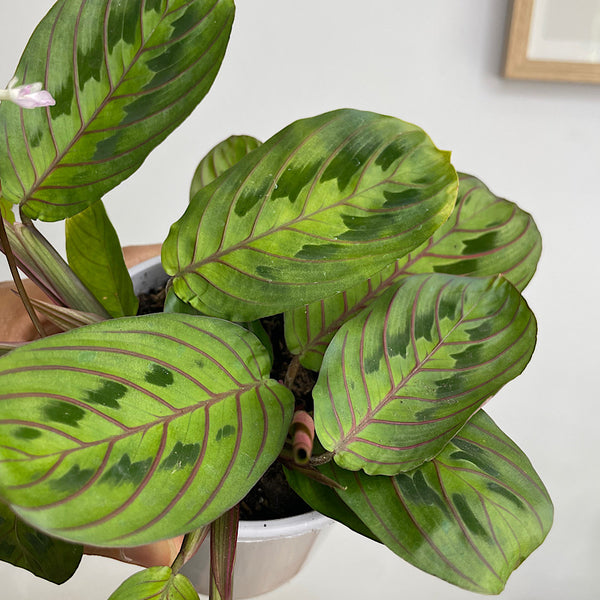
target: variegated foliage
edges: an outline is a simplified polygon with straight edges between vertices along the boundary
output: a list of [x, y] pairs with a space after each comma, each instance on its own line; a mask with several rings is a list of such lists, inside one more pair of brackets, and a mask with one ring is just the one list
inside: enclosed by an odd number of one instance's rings
[[434, 272], [474, 276], [502, 275], [522, 291], [534, 274], [541, 251], [541, 237], [532, 217], [512, 202], [497, 197], [480, 181], [470, 175], [460, 174], [460, 185], [456, 205], [450, 218], [424, 243], [406, 256], [401, 257], [367, 280], [340, 293], [289, 311], [285, 315], [286, 339], [290, 351], [297, 354], [305, 367], [318, 371], [326, 348], [336, 331], [346, 322], [408, 275]]
[[181, 123], [208, 91], [222, 62], [232, 23], [234, 8], [232, 0], [96, 0], [59, 0], [34, 32], [15, 72], [21, 82], [40, 81], [56, 100], [56, 106], [26, 111], [6, 102], [0, 106], [0, 126], [3, 142], [0, 146], [0, 173], [4, 198], [18, 204], [24, 214], [32, 218], [55, 221], [80, 212], [137, 169], [151, 150]]
[[163, 263], [178, 296], [202, 312], [236, 321], [250, 321], [330, 295], [366, 278], [425, 241], [443, 223], [454, 207], [458, 184], [448, 153], [438, 150], [420, 128], [391, 117], [353, 110], [340, 110], [295, 122], [242, 158], [222, 176], [197, 192], [184, 215], [173, 227], [163, 247]]
[[528, 362], [535, 346], [536, 326], [534, 317], [517, 290], [502, 278], [468, 278], [439, 274], [408, 277], [340, 329], [327, 349], [318, 381], [313, 391], [316, 431], [323, 446], [332, 453], [338, 465], [350, 470], [362, 469], [369, 474], [393, 475], [413, 468], [437, 455], [487, 399], [522, 371]]
[[525, 454], [501, 431], [487, 414], [480, 410], [434, 459], [411, 471], [391, 477], [367, 475], [363, 472], [350, 472], [330, 463], [318, 469], [343, 487], [334, 489], [326, 487], [295, 471], [287, 472], [288, 478], [297, 492], [322, 512], [339, 520], [358, 532], [378, 540], [413, 565], [463, 588], [480, 593], [500, 593], [512, 571], [544, 540], [552, 524], [553, 508], [547, 491]]
[[0, 492], [15, 513], [44, 531], [69, 540], [108, 546], [140, 544], [189, 531], [211, 521], [241, 500], [280, 452], [292, 417], [293, 395], [282, 385], [269, 379], [270, 356], [254, 335], [238, 325], [206, 317], [164, 314], [107, 321], [41, 340], [11, 352], [0, 361]]

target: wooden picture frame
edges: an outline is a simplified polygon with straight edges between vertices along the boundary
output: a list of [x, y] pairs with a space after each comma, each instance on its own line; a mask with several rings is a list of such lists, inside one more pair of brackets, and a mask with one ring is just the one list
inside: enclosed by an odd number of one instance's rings
[[564, 60], [533, 59], [529, 57], [530, 38], [533, 26], [532, 20], [534, 16], [534, 4], [536, 0], [513, 0], [513, 4], [507, 48], [504, 74], [507, 78], [553, 81], [600, 83], [600, 62], [583, 62]]

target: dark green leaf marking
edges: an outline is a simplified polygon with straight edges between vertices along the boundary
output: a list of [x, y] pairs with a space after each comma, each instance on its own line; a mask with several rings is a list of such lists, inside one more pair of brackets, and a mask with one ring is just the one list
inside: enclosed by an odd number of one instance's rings
[[53, 401], [45, 406], [43, 410], [46, 419], [52, 421], [75, 427], [77, 427], [79, 422], [85, 415], [85, 411], [79, 407], [60, 401]]
[[287, 168], [278, 180], [277, 187], [273, 192], [270, 199], [275, 200], [286, 197], [293, 203], [296, 201], [302, 189], [310, 183], [317, 174], [321, 165], [321, 161], [314, 161], [306, 164], [298, 165], [293, 164]]
[[498, 484], [494, 482], [487, 482], [487, 488], [492, 492], [500, 494], [511, 502], [519, 509], [524, 509], [525, 507], [522, 501], [514, 494], [503, 486]]
[[456, 362], [455, 367], [459, 369], [478, 364], [482, 359], [483, 345], [479, 344], [474, 344], [466, 347], [462, 352], [450, 355]]
[[451, 442], [462, 450], [454, 452], [449, 456], [454, 460], [464, 460], [470, 462], [486, 473], [494, 477], [498, 476], [498, 472], [489, 461], [485, 458], [484, 453], [480, 448], [462, 439], [454, 438]]
[[132, 463], [128, 454], [124, 454], [119, 461], [119, 462], [112, 466], [102, 478], [101, 482], [117, 486], [126, 483], [130, 483], [136, 486], [140, 484], [148, 471], [152, 462], [152, 458], [148, 458], [144, 460]]
[[189, 465], [193, 465], [198, 458], [200, 451], [200, 446], [198, 443], [194, 444], [184, 444], [180, 441], [178, 441], [169, 455], [162, 463], [160, 468], [164, 470], [179, 470]]
[[412, 147], [421, 143], [425, 140], [425, 136], [424, 132], [418, 131], [407, 133], [392, 142], [380, 153], [375, 162], [375, 164], [381, 167], [384, 172], [397, 160], [409, 151]]
[[70, 470], [59, 479], [51, 481], [51, 487], [60, 492], [72, 492], [79, 489], [85, 485], [94, 474], [94, 469], [81, 469], [79, 465], [74, 465]]
[[471, 533], [489, 540], [489, 535], [477, 518], [463, 495], [459, 494], [453, 494], [452, 499], [453, 503], [456, 507], [459, 513], [461, 518]]
[[162, 366], [157, 364], [153, 364], [149, 371], [145, 375], [145, 380], [149, 383], [163, 387], [166, 387], [173, 384], [174, 380], [173, 373], [168, 369]]
[[431, 487], [428, 484], [421, 470], [417, 470], [411, 476], [407, 474], [400, 474], [396, 477], [396, 481], [402, 493], [409, 502], [421, 505], [435, 506], [441, 510], [446, 516], [450, 517], [450, 512], [446, 504], [439, 494]]
[[451, 263], [438, 265], [439, 264], [433, 265], [433, 271], [437, 273], [443, 273], [455, 275], [465, 275], [473, 273], [477, 273], [478, 261], [477, 259], [466, 259], [464, 260]]
[[236, 430], [236, 428], [230, 425], [225, 425], [224, 427], [219, 429], [216, 435], [216, 441], [220, 441], [235, 434]]
[[14, 431], [14, 436], [21, 439], [33, 440], [41, 436], [43, 434], [39, 430], [27, 427], [20, 427]]
[[472, 239], [464, 240], [464, 254], [474, 254], [491, 251], [497, 246], [498, 234], [497, 232], [493, 231]]
[[87, 392], [85, 400], [91, 404], [97, 404], [108, 408], [119, 409], [120, 405], [118, 401], [127, 393], [127, 387], [117, 382], [110, 380], [104, 380], [100, 388], [96, 390], [91, 390]]

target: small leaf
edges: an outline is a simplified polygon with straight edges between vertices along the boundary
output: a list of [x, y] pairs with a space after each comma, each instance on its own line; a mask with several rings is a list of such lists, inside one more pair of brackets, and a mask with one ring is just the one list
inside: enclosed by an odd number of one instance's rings
[[293, 413], [294, 397], [284, 386], [269, 378], [271, 363], [267, 352], [254, 335], [238, 325], [207, 317], [170, 314], [157, 314], [109, 320], [36, 341], [0, 357], [0, 494], [20, 516], [46, 532], [67, 539], [100, 546], [138, 545], [185, 533], [214, 520], [245, 496], [282, 450]]
[[552, 503], [544, 486], [525, 455], [495, 424], [483, 411], [479, 411], [435, 459], [410, 472], [391, 477], [369, 476], [361, 472], [350, 473], [331, 463], [318, 468], [348, 489], [335, 492], [380, 540], [397, 554], [418, 568], [463, 588], [479, 593], [496, 594], [501, 592], [510, 574], [542, 543], [551, 527], [553, 516]]
[[236, 321], [251, 321], [330, 295], [371, 275], [426, 240], [450, 215], [457, 193], [457, 177], [446, 152], [439, 151], [420, 128], [391, 117], [352, 110], [339, 110], [293, 123], [235, 164], [223, 175], [195, 195], [182, 218], [174, 224], [162, 250], [163, 266], [173, 278], [173, 287], [178, 296], [202, 312]]
[[3, 139], [0, 149], [0, 168], [3, 195], [13, 203], [18, 203], [26, 216], [51, 221], [60, 220], [80, 212], [138, 169], [149, 153], [187, 117], [209, 90], [222, 62], [235, 11], [233, 0], [165, 0], [116, 2], [109, 0], [59, 0], [36, 28], [22, 56], [15, 74], [23, 84], [39, 80], [56, 100], [56, 106], [26, 111], [6, 101], [0, 105], [0, 129]]
[[[0, 502], [0, 560], [28, 570], [37, 576], [57, 584], [65, 583], [74, 573], [80, 562], [83, 551], [82, 547], [48, 536], [26, 524], [20, 519], [4, 504]], [[25, 440], [29, 436], [35, 435], [35, 431], [23, 428], [20, 433]]]
[[536, 336], [536, 320], [517, 290], [502, 278], [470, 278], [439, 274], [409, 276], [340, 329], [327, 349], [320, 374], [313, 391], [316, 431], [322, 445], [334, 454], [335, 461], [344, 468], [351, 470], [364, 469], [367, 473], [391, 475], [410, 470], [435, 456], [464, 425], [483, 403], [524, 369], [534, 349]]
[[137, 314], [138, 300], [133, 289], [133, 285], [126, 266], [118, 237], [101, 200], [99, 200], [65, 222], [66, 250], [69, 265], [80, 279], [112, 317], [128, 316]]
[[290, 311], [285, 316], [286, 341], [291, 353], [299, 355], [302, 365], [318, 372], [326, 348], [335, 333], [341, 326], [409, 274], [440, 272], [473, 276], [488, 276], [501, 274], [521, 292], [534, 274], [541, 251], [541, 237], [532, 217], [511, 202], [494, 196], [483, 183], [472, 176], [460, 174], [460, 185], [456, 205], [450, 218], [424, 243], [409, 254], [386, 267], [369, 279], [341, 293]]
[[165, 567], [152, 567], [136, 573], [123, 582], [115, 592], [110, 596], [109, 600], [148, 600], [152, 599], [161, 600], [199, 600], [198, 594], [188, 579], [180, 574], [174, 575], [171, 568]]
[[194, 174], [191, 185], [190, 192], [190, 198], [239, 161], [247, 154], [262, 144], [260, 141], [250, 136], [242, 135], [240, 136], [231, 136], [211, 149], [207, 154], [200, 162]]

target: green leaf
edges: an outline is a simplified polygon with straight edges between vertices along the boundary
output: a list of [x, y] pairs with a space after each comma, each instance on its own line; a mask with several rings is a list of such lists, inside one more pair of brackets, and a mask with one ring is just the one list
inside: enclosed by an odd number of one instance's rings
[[33, 342], [0, 358], [0, 493], [18, 515], [42, 530], [62, 538], [100, 546], [138, 545], [188, 532], [210, 522], [241, 500], [275, 459], [282, 448], [293, 413], [294, 397], [284, 386], [268, 378], [271, 366], [268, 353], [254, 335], [238, 325], [207, 317], [170, 314], [159, 314], [110, 320]]
[[56, 304], [105, 317], [109, 315], [95, 297], [85, 286], [57, 251], [35, 227], [31, 222], [27, 225], [17, 223], [10, 225], [6, 224], [6, 232], [12, 250], [17, 260], [19, 268], [28, 275], [30, 279], [52, 299]]
[[335, 461], [344, 468], [352, 470], [362, 469], [369, 474], [391, 475], [410, 470], [435, 456], [483, 403], [524, 369], [534, 349], [536, 336], [535, 318], [518, 291], [503, 278], [470, 278], [439, 274], [413, 276], [405, 279], [339, 330], [326, 352], [318, 380], [313, 390], [316, 432], [322, 445], [334, 454]]
[[452, 215], [428, 240], [408, 255], [391, 264], [369, 279], [341, 293], [290, 311], [285, 316], [286, 342], [291, 352], [299, 355], [302, 365], [318, 372], [326, 348], [336, 331], [346, 322], [407, 275], [436, 272], [474, 276], [487, 276], [501, 274], [522, 292], [534, 274], [541, 251], [541, 236], [531, 216], [509, 201], [496, 197], [481, 181], [469, 175], [459, 174], [460, 182], [458, 198]]
[[115, 592], [110, 596], [109, 600], [148, 600], [152, 599], [163, 600], [199, 600], [198, 594], [188, 579], [179, 573], [174, 575], [171, 568], [165, 567], [152, 567], [136, 573], [123, 582]]
[[152, 149], [186, 118], [208, 91], [217, 73], [226, 48], [234, 13], [233, 0], [133, 0], [122, 2], [106, 0], [59, 0], [35, 30], [15, 72], [22, 84], [40, 81], [56, 100], [55, 107], [27, 111], [5, 101], [0, 107], [0, 126], [4, 139], [0, 147], [0, 169], [3, 195], [13, 203], [19, 203], [24, 214], [32, 218], [54, 221], [76, 214], [97, 200], [138, 168]]
[[544, 486], [525, 455], [495, 424], [483, 411], [479, 411], [473, 418], [436, 458], [413, 471], [393, 477], [369, 476], [361, 472], [350, 473], [331, 463], [318, 469], [348, 488], [336, 492], [356, 515], [394, 552], [415, 566], [463, 588], [481, 593], [496, 594], [501, 592], [510, 574], [542, 543], [551, 527], [553, 516], [552, 503]]
[[2, 196], [0, 196], [0, 217], [4, 219], [10, 223], [15, 223], [15, 216], [12, 209], [12, 204]]
[[62, 331], [64, 331], [87, 325], [105, 320], [105, 318], [94, 314], [80, 311], [55, 305], [55, 304], [42, 301], [34, 298], [30, 298], [31, 303], [36, 310]]
[[242, 135], [240, 136], [231, 136], [218, 144], [208, 152], [206, 156], [201, 160], [194, 174], [191, 185], [190, 192], [191, 199], [198, 191], [206, 186], [239, 161], [247, 154], [262, 144], [260, 141], [250, 136]]
[[339, 110], [293, 123], [235, 164], [223, 175], [196, 194], [182, 218], [173, 227], [163, 247], [162, 258], [166, 272], [174, 276], [173, 287], [178, 296], [204, 313], [239, 321], [251, 321], [330, 295], [370, 276], [427, 239], [449, 216], [457, 193], [457, 177], [446, 152], [439, 151], [420, 128], [391, 117], [352, 110]]
[[80, 562], [84, 550], [81, 546], [72, 544], [50, 537], [26, 524], [20, 519], [4, 504], [0, 502], [0, 560], [28, 570], [37, 576], [57, 584], [67, 581], [75, 572]]
[[112, 317], [128, 316], [137, 314], [138, 300], [133, 289], [133, 285], [126, 266], [118, 237], [101, 200], [99, 200], [78, 214], [67, 219], [65, 223], [67, 259], [70, 267]]
[[284, 468], [286, 478], [291, 487], [305, 502], [315, 510], [343, 524], [358, 533], [375, 541], [381, 542], [341, 499], [333, 488], [318, 482], [314, 479], [307, 476], [300, 470]]

